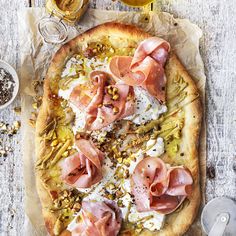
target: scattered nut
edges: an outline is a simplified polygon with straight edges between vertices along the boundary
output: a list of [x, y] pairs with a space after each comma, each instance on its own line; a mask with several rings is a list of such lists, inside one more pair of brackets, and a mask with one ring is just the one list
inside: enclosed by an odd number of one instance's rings
[[116, 198], [117, 196], [118, 198], [122, 196], [123, 194], [124, 193], [120, 190], [117, 190], [115, 194], [116, 194]]
[[67, 152], [66, 150], [62, 155], [63, 157], [67, 157], [69, 154], [68, 150]]
[[14, 110], [14, 111], [18, 116], [21, 112], [21, 107], [15, 107]]
[[118, 107], [114, 107], [113, 109], [113, 113], [116, 114], [119, 112], [119, 108]]
[[16, 130], [20, 130], [19, 129], [21, 125], [20, 121], [15, 121], [13, 124], [13, 125]]
[[120, 207], [124, 207], [123, 201], [119, 199], [117, 202], [117, 205]]
[[32, 103], [32, 107], [36, 110], [38, 109], [38, 105], [37, 102], [33, 102], [35, 103]]
[[110, 88], [108, 88], [108, 93], [109, 95], [113, 95], [113, 90]]
[[50, 145], [51, 146], [53, 147], [57, 145], [58, 143], [58, 139], [57, 141], [56, 139], [52, 141]]
[[113, 94], [116, 94], [118, 92], [118, 88], [117, 87], [113, 87]]
[[116, 95], [113, 95], [112, 99], [114, 100], [118, 100], [119, 99], [119, 95], [118, 94], [114, 94]]
[[115, 189], [115, 185], [112, 183], [111, 182], [108, 186], [108, 187], [110, 190], [114, 190]]

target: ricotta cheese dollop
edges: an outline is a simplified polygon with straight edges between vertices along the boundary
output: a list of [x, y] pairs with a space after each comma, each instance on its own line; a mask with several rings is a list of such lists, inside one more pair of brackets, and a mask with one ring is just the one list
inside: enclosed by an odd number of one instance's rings
[[164, 105], [160, 104], [160, 103], [157, 99], [153, 97], [144, 89], [140, 87], [134, 87], [134, 89], [136, 100], [136, 107], [135, 114], [131, 116], [125, 118], [126, 120], [130, 120], [139, 125], [148, 122], [148, 121], [158, 119], [161, 114], [166, 112], [168, 108]]
[[155, 157], [159, 156], [164, 153], [164, 143], [163, 138], [157, 137], [157, 139], [151, 139], [147, 142], [146, 147], [146, 153], [148, 156]]

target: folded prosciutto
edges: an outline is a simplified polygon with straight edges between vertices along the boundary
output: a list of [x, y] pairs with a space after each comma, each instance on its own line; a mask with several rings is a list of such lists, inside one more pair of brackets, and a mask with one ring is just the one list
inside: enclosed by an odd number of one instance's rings
[[95, 146], [90, 140], [80, 139], [76, 141], [76, 145], [79, 151], [71, 156], [67, 157], [61, 162], [61, 166], [62, 174], [61, 176], [64, 182], [75, 187], [82, 188], [87, 188], [96, 183], [100, 181], [102, 177], [102, 163], [104, 158], [104, 154], [99, 150]]
[[85, 201], [82, 202], [81, 216], [77, 223], [72, 230], [72, 236], [116, 236], [119, 232], [121, 225], [122, 220], [121, 216], [121, 212], [115, 202], [106, 200], [108, 201], [103, 202], [99, 202]]
[[138, 163], [131, 178], [131, 182], [132, 192], [134, 196], [137, 210], [141, 212], [153, 210], [163, 214], [169, 214], [176, 210], [184, 200], [188, 196], [191, 194], [193, 181], [191, 174], [189, 170], [183, 167], [169, 167], [159, 158], [151, 157], [147, 157]]
[[169, 43], [164, 40], [157, 37], [150, 37], [140, 43], [135, 52], [133, 57], [127, 56], [116, 56], [112, 58], [109, 65], [109, 69], [112, 75], [118, 80], [122, 80], [127, 84], [133, 86], [141, 86], [147, 90], [152, 96], [156, 97], [159, 101], [164, 102], [165, 100], [165, 91], [166, 81], [164, 73], [164, 66], [169, 53], [170, 47]]
[[70, 96], [70, 100], [79, 110], [85, 111], [86, 115], [86, 129], [91, 130], [98, 130], [102, 128], [107, 126], [113, 122], [133, 114], [135, 109], [134, 100], [134, 92], [132, 87], [126, 84], [122, 83], [116, 83], [110, 79], [107, 73], [100, 71], [93, 71], [90, 75], [91, 82], [91, 86], [79, 85], [74, 88]]

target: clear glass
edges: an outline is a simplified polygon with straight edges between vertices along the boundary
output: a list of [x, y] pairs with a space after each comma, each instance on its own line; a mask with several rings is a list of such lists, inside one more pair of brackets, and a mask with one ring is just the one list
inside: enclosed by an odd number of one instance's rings
[[42, 18], [38, 24], [38, 29], [41, 35], [46, 43], [61, 43], [65, 41], [68, 35], [67, 28], [64, 23], [53, 17], [49, 16], [50, 17], [46, 17]]

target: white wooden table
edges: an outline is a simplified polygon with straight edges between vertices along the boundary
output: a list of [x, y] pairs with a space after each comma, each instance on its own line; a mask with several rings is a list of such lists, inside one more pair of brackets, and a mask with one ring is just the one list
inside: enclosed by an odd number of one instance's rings
[[[207, 79], [206, 96], [207, 147], [207, 166], [215, 167], [215, 178], [207, 178], [206, 187], [206, 197], [208, 201], [214, 197], [223, 195], [236, 198], [236, 94], [236, 1], [232, 0], [165, 0], [158, 0], [158, 2], [149, 7], [155, 10], [160, 8], [173, 14], [177, 17], [184, 18], [188, 18], [202, 28], [204, 35], [201, 44], [201, 52], [205, 63]], [[14, 152], [5, 159], [0, 156], [0, 235], [21, 235], [24, 221], [23, 197], [24, 189], [22, 169], [20, 134], [10, 137], [0, 134], [4, 144], [14, 147]], [[25, 7], [36, 6], [44, 6], [44, 0], [33, 0], [29, 2], [26, 0], [0, 0], [0, 58], [6, 60], [16, 68], [19, 69], [19, 56], [17, 10]], [[132, 10], [131, 8], [125, 7], [116, 1], [108, 0], [90, 0], [90, 7], [102, 9], [125, 10]], [[21, 118], [13, 112], [13, 108], [21, 102], [19, 97], [12, 106], [0, 112], [0, 120], [10, 123]]]

